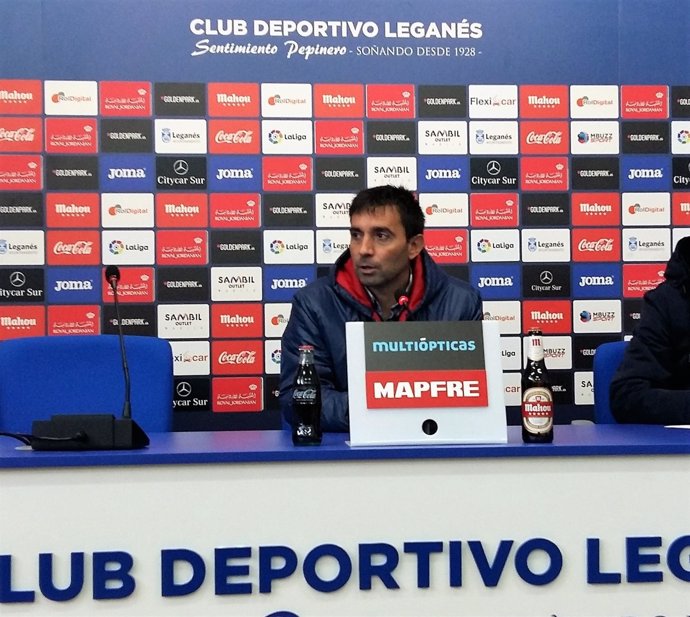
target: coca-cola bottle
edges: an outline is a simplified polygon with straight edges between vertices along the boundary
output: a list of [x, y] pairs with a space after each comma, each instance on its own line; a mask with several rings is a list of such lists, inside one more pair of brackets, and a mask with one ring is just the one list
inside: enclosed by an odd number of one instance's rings
[[292, 408], [293, 426], [292, 437], [294, 445], [319, 445], [322, 441], [321, 418], [321, 395], [319, 378], [314, 365], [314, 348], [310, 345], [300, 345], [299, 350], [299, 365], [293, 388], [292, 401]]
[[542, 332], [538, 329], [534, 328], [529, 331], [526, 366], [522, 374], [522, 438], [525, 443], [549, 443], [553, 441], [553, 395], [547, 370], [545, 365]]

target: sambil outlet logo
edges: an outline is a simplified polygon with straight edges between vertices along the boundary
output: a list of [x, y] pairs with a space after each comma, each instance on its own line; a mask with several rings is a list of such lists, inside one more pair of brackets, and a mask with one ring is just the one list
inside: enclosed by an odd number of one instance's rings
[[426, 121], [422, 120], [417, 123], [417, 130], [418, 150], [419, 154], [446, 155], [466, 155], [468, 151], [467, 121]]
[[573, 192], [571, 198], [572, 225], [577, 226], [616, 226], [620, 225], [621, 216], [620, 209], [620, 193], [606, 192], [595, 193]]
[[364, 116], [364, 106], [365, 102], [364, 87], [360, 84], [314, 84], [313, 88], [314, 108], [314, 116], [318, 118], [360, 118]]
[[[413, 191], [417, 189], [417, 169], [418, 161], [416, 157], [367, 157], [367, 178], [369, 186], [388, 184], [396, 186], [402, 186]], [[428, 174], [431, 178], [437, 174], [445, 179], [450, 179], [456, 182], [460, 180], [461, 170], [455, 166], [448, 168], [430, 170]], [[423, 162], [419, 161], [420, 167]]]
[[183, 339], [208, 338], [210, 334], [209, 304], [159, 304], [157, 308], [158, 336], [167, 339]]
[[312, 86], [308, 84], [270, 83], [261, 83], [261, 116], [271, 118], [312, 118]]
[[625, 119], [667, 119], [669, 114], [668, 103], [669, 99], [668, 86], [654, 85], [621, 85], [621, 117]]
[[10, 80], [0, 79], [0, 115], [40, 115], [43, 111], [43, 97], [42, 82], [39, 80]]
[[396, 119], [415, 118], [415, 86], [411, 84], [368, 84], [366, 88], [366, 114], [368, 118], [377, 119]]
[[99, 85], [99, 102], [100, 116], [115, 116], [126, 117], [151, 115], [151, 84], [147, 82], [101, 81]]
[[489, 228], [498, 227], [517, 227], [518, 223], [518, 193], [472, 193], [470, 196], [470, 211], [471, 223], [473, 227]]
[[324, 227], [349, 228], [350, 224], [349, 217], [349, 211], [350, 205], [355, 195], [354, 193], [321, 193], [316, 195], [316, 227]]
[[216, 301], [262, 301], [262, 269], [259, 265], [249, 267], [211, 267], [211, 300]]
[[568, 87], [555, 85], [521, 85], [519, 88], [519, 102], [520, 116], [523, 118], [536, 118], [540, 119], [553, 118], [569, 118], [569, 106]]
[[227, 117], [236, 118], [255, 117], [259, 116], [260, 102], [259, 85], [254, 83], [242, 83], [212, 82], [208, 85], [208, 99], [209, 115], [213, 117]]

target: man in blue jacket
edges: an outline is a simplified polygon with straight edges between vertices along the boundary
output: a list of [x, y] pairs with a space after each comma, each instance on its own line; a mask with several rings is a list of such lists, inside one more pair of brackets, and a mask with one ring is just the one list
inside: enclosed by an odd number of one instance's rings
[[424, 215], [414, 194], [402, 187], [380, 186], [362, 190], [354, 199], [350, 207], [350, 246], [339, 258], [328, 276], [320, 278], [294, 295], [290, 319], [283, 336], [281, 351], [280, 404], [285, 418], [290, 424], [292, 388], [298, 365], [298, 346], [305, 344], [312, 345], [322, 390], [322, 429], [326, 431], [349, 431], [346, 354], [345, 323], [353, 321], [439, 321], [480, 320], [482, 316], [481, 299], [478, 292], [466, 282], [450, 277], [433, 261], [424, 248]]

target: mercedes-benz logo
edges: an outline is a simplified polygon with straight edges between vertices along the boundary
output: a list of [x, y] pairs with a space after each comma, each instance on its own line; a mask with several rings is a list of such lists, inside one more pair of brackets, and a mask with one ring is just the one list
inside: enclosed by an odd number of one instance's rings
[[553, 276], [552, 272], [548, 271], [542, 271], [540, 275], [540, 282], [545, 285], [550, 285], [553, 281]]
[[494, 176], [499, 174], [501, 171], [501, 166], [499, 162], [495, 160], [491, 160], [487, 165], [486, 169], [489, 174]]
[[191, 394], [192, 390], [190, 383], [186, 381], [182, 381], [177, 384], [176, 388], [176, 392], [178, 396], [185, 398]]
[[173, 166], [173, 169], [177, 175], [184, 175], [188, 173], [189, 169], [188, 163], [184, 160], [176, 160]]
[[22, 287], [26, 282], [26, 276], [22, 272], [16, 271], [10, 275], [10, 283], [15, 287]]

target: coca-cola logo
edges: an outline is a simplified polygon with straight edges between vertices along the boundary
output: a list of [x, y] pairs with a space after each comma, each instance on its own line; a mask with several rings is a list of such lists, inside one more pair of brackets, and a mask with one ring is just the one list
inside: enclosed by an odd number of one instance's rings
[[65, 243], [60, 241], [55, 244], [53, 251], [55, 255], [90, 255], [92, 251], [93, 242], [89, 241], [79, 241], [72, 243]]
[[252, 144], [254, 132], [251, 130], [239, 130], [235, 132], [228, 132], [221, 130], [215, 136], [215, 143], [234, 144]]
[[254, 364], [256, 360], [256, 352], [254, 351], [245, 350], [237, 353], [222, 352], [218, 360], [219, 364], [244, 365]]
[[551, 130], [544, 133], [539, 133], [534, 131], [530, 131], [526, 138], [526, 144], [547, 145], [559, 145], [562, 141], [562, 131]]
[[293, 400], [298, 401], [315, 401], [317, 397], [317, 390], [314, 388], [307, 388], [305, 389], [295, 389], [293, 392]]
[[14, 130], [8, 130], [0, 127], [0, 141], [21, 142], [32, 142], [35, 138], [35, 129], [26, 127], [25, 127]]
[[592, 241], [583, 239], [580, 242], [578, 246], [579, 251], [586, 252], [609, 252], [613, 251], [613, 240], [609, 238], [603, 238], [601, 239]]

